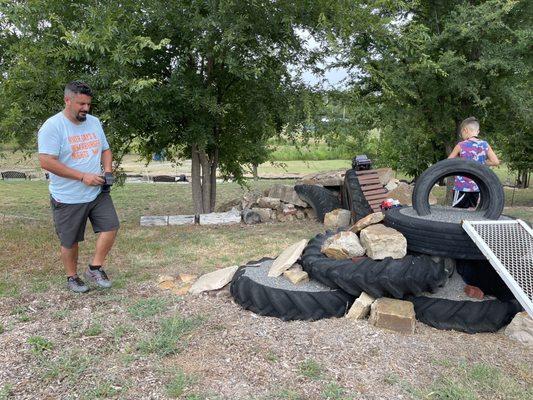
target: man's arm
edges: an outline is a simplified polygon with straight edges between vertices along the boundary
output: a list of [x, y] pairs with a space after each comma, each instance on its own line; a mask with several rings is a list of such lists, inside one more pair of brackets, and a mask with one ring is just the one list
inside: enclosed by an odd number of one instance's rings
[[97, 186], [101, 185], [105, 182], [99, 175], [88, 173], [84, 173], [75, 169], [69, 167], [59, 161], [57, 156], [41, 153], [40, 152], [39, 157], [40, 167], [56, 175], [66, 178], [80, 181], [87, 185], [93, 186]]
[[102, 152], [101, 159], [104, 172], [112, 172], [112, 153], [110, 149], [107, 149]]

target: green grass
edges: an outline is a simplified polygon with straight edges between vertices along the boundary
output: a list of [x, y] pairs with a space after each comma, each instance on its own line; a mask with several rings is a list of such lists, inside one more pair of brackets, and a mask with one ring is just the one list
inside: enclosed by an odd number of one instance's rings
[[167, 309], [168, 304], [166, 300], [158, 298], [150, 298], [148, 299], [143, 299], [138, 301], [128, 308], [129, 314], [135, 318], [141, 319], [142, 318], [146, 318], [154, 316], [163, 312]]
[[356, 155], [350, 153], [348, 149], [341, 147], [335, 147], [333, 148], [324, 143], [311, 143], [297, 147], [291, 144], [285, 144], [273, 145], [274, 150], [270, 155], [270, 160], [275, 161], [307, 161], [336, 160], [341, 159], [350, 160]]
[[39, 336], [32, 336], [27, 339], [27, 342], [30, 346], [33, 353], [37, 355], [42, 355], [45, 351], [50, 350], [52, 350], [54, 347], [53, 343], [47, 339], [43, 337]]
[[99, 323], [93, 323], [87, 327], [83, 332], [83, 336], [88, 336], [88, 337], [101, 335], [103, 331], [103, 326]]
[[316, 361], [312, 359], [308, 359], [300, 363], [299, 368], [299, 373], [303, 376], [310, 379], [315, 380], [321, 379], [323, 374], [323, 370], [320, 364]]
[[517, 380], [505, 373], [499, 368], [495, 366], [482, 363], [469, 363], [465, 361], [454, 362], [449, 360], [439, 363], [443, 368], [440, 374], [429, 388], [421, 388], [410, 385], [403, 382], [401, 384], [404, 388], [413, 398], [418, 399], [457, 400], [498, 399], [504, 399], [527, 400], [533, 398], [533, 390], [531, 386]]
[[166, 385], [166, 391], [167, 395], [171, 398], [178, 398], [184, 394], [188, 387], [194, 383], [195, 379], [192, 377], [187, 375], [182, 371], [178, 370], [171, 378]]
[[167, 356], [179, 353], [183, 349], [186, 344], [186, 336], [191, 333], [202, 324], [203, 319], [199, 317], [190, 318], [172, 317], [173, 318], [162, 319], [159, 324], [159, 329], [155, 334], [140, 341], [138, 345], [138, 350], [142, 353], [147, 354], [154, 353], [160, 356]]

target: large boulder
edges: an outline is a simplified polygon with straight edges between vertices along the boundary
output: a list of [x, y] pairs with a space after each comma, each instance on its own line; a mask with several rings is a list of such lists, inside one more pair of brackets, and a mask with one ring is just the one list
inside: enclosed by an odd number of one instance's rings
[[251, 210], [256, 213], [260, 216], [261, 222], [266, 222], [271, 220], [273, 215], [273, 210], [269, 208], [252, 208]]
[[294, 186], [277, 184], [272, 187], [269, 191], [268, 197], [277, 198], [287, 203], [290, 203], [302, 207], [306, 207], [309, 205], [300, 198], [294, 189]]
[[325, 214], [324, 219], [324, 226], [328, 229], [334, 229], [346, 227], [350, 226], [351, 214], [349, 210], [341, 209], [339, 208]]
[[260, 197], [257, 202], [260, 208], [267, 208], [272, 209], [274, 210], [279, 208], [281, 204], [281, 200], [278, 198], [269, 197], [267, 196], [263, 196], [265, 197]]
[[394, 171], [390, 168], [386, 167], [384, 168], [379, 168], [375, 170], [377, 172], [381, 185], [385, 186], [386, 185], [392, 180], [394, 175]]
[[343, 231], [327, 238], [322, 246], [321, 251], [327, 256], [338, 260], [345, 259], [350, 259], [354, 257], [359, 257], [365, 255], [365, 250], [361, 245], [359, 239], [356, 234], [350, 231]]
[[342, 169], [340, 170], [332, 171], [316, 173], [306, 175], [297, 183], [301, 184], [305, 184], [325, 186], [342, 186], [346, 169]]
[[405, 237], [395, 229], [387, 227], [381, 224], [374, 224], [376, 225], [371, 225], [362, 230], [360, 234], [360, 240], [362, 245], [366, 250], [367, 255], [371, 258], [377, 260], [381, 260], [387, 257], [391, 257], [394, 259], [400, 259], [406, 256], [407, 250], [407, 242]]
[[526, 345], [533, 348], [533, 319], [525, 311], [523, 312], [517, 313], [511, 322], [505, 330], [505, 334], [509, 337]]
[[[414, 187], [404, 182], [399, 182], [397, 187], [388, 193], [387, 196], [390, 198], [396, 199], [403, 205], [408, 206], [412, 206], [412, 195]], [[433, 205], [437, 204], [437, 200], [435, 196], [430, 193], [429, 198], [429, 204]]]

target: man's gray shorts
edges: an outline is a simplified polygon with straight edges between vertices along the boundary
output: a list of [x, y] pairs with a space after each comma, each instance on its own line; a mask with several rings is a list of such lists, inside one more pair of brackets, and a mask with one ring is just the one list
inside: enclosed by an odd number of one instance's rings
[[84, 235], [88, 218], [91, 222], [94, 233], [113, 231], [119, 229], [119, 221], [111, 198], [110, 193], [100, 193], [94, 200], [88, 203], [71, 204], [59, 203], [51, 197], [51, 205], [56, 232], [63, 247], [70, 248], [76, 243], [84, 240]]

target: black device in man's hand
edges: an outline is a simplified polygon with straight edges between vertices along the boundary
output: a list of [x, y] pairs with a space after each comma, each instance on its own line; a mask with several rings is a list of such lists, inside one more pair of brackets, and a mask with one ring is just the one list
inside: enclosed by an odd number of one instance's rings
[[105, 172], [103, 176], [102, 175], [102, 179], [104, 179], [104, 182], [102, 186], [102, 192], [110, 192], [110, 189], [114, 182], [114, 177], [112, 173], [110, 172]]

